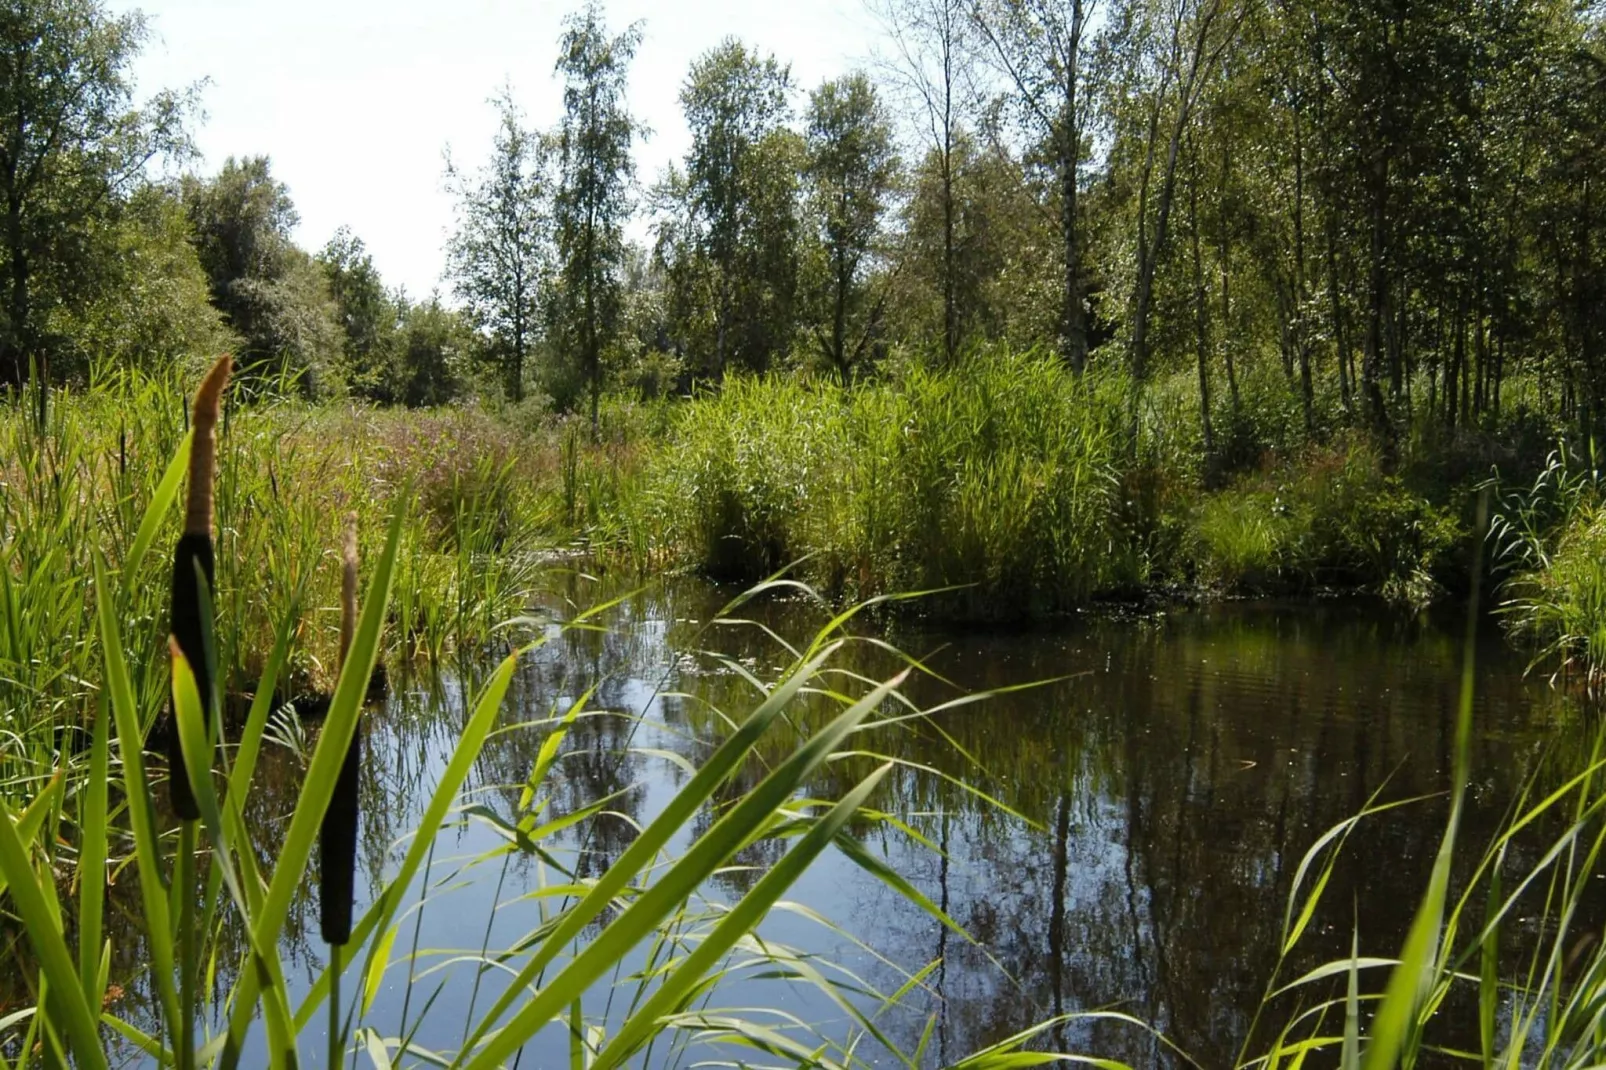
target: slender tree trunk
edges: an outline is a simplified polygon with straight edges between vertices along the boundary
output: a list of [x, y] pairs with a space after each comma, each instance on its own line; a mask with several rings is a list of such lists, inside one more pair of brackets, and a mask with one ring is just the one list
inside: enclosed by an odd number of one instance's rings
[[945, 363], [951, 367], [956, 363], [958, 344], [955, 274], [955, 205], [953, 173], [953, 148], [952, 129], [948, 119], [949, 111], [945, 108], [945, 123], [942, 152], [943, 218], [943, 265], [944, 345]]
[[1081, 249], [1078, 212], [1078, 178], [1080, 151], [1080, 124], [1078, 82], [1080, 76], [1079, 49], [1084, 17], [1084, 0], [1072, 0], [1072, 21], [1065, 75], [1065, 107], [1061, 135], [1061, 222], [1064, 248], [1063, 339], [1064, 354], [1074, 372], [1081, 373], [1085, 368], [1088, 344], [1082, 277]]
[[1150, 136], [1143, 185], [1145, 195], [1140, 197], [1140, 225], [1138, 273], [1133, 316], [1131, 364], [1136, 385], [1141, 385], [1148, 375], [1148, 332], [1155, 274], [1160, 254], [1165, 248], [1175, 188], [1176, 168], [1182, 140], [1189, 127], [1201, 85], [1217, 55], [1208, 52], [1210, 28], [1223, 9], [1219, 0], [1210, 0], [1195, 16], [1186, 68], [1182, 70], [1181, 25], [1173, 26], [1172, 58], [1177, 86], [1176, 112], [1172, 119], [1160, 181], [1153, 234], [1145, 241], [1142, 216], [1146, 214], [1146, 192], [1155, 152], [1159, 113], [1165, 99], [1168, 77], [1164, 77], [1158, 90], [1150, 124]]
[[31, 341], [29, 337], [31, 322], [30, 264], [24, 248], [21, 199], [14, 191], [8, 198], [7, 235], [9, 258], [9, 288], [7, 307], [9, 322], [3, 346], [0, 350], [0, 386], [9, 386], [20, 392], [28, 378]]
[[1482, 272], [1480, 267], [1477, 291], [1477, 306], [1474, 311], [1474, 340], [1475, 378], [1473, 402], [1473, 418], [1481, 418], [1487, 407], [1489, 361], [1484, 292], [1482, 281]]
[[1211, 414], [1211, 401], [1208, 368], [1209, 345], [1207, 319], [1207, 300], [1200, 248], [1198, 202], [1198, 161], [1190, 143], [1189, 216], [1194, 288], [1196, 350], [1202, 431], [1208, 469], [1215, 455], [1215, 445]]
[[1296, 106], [1293, 113], [1295, 186], [1293, 219], [1295, 243], [1294, 256], [1295, 300], [1294, 322], [1295, 340], [1300, 368], [1301, 396], [1305, 429], [1307, 436], [1314, 434], [1314, 407], [1311, 357], [1305, 311], [1307, 300], [1305, 259], [1303, 131], [1300, 107]]
[[849, 385], [851, 368], [846, 349], [846, 306], [851, 277], [844, 252], [839, 248], [836, 257], [836, 281], [834, 298], [833, 327], [831, 350], [833, 362], [837, 368], [844, 387]]
[[1459, 422], [1459, 403], [1462, 392], [1462, 381], [1464, 355], [1463, 304], [1459, 299], [1452, 327], [1451, 352], [1446, 363], [1444, 392], [1445, 396], [1445, 427], [1453, 431]]
[[[1218, 257], [1221, 281], [1221, 324], [1219, 334], [1228, 384], [1231, 409], [1235, 419], [1240, 413], [1241, 403], [1234, 351], [1235, 343], [1232, 329], [1231, 270], [1229, 232], [1227, 221], [1218, 208]], [[1221, 178], [1218, 187], [1218, 205], [1225, 204], [1230, 176], [1231, 160], [1229, 148], [1223, 141]]]
[[1389, 161], [1380, 151], [1371, 176], [1369, 302], [1367, 331], [1363, 353], [1361, 386], [1367, 422], [1388, 451], [1392, 446], [1392, 430], [1382, 390], [1383, 363], [1385, 359], [1386, 333], [1390, 320], [1390, 280], [1386, 259], [1387, 193]]

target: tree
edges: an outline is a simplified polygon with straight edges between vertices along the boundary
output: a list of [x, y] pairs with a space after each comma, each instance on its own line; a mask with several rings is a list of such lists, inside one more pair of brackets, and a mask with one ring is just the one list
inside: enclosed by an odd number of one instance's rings
[[[814, 206], [828, 265], [829, 338], [820, 337], [821, 350], [846, 385], [879, 325], [884, 297], [865, 313], [862, 307], [867, 301], [866, 272], [899, 171], [890, 122], [868, 76], [857, 73], [824, 83], [811, 94], [807, 117], [808, 167]], [[857, 340], [849, 345], [849, 327], [864, 312]]]
[[437, 295], [432, 295], [428, 301], [402, 307], [396, 361], [395, 390], [397, 401], [414, 408], [444, 405], [461, 395], [465, 389], [465, 371], [476, 355], [476, 336], [474, 330], [457, 312], [442, 305]]
[[638, 127], [625, 108], [624, 95], [628, 66], [641, 39], [639, 23], [610, 38], [599, 5], [595, 1], [566, 21], [557, 69], [564, 79], [564, 115], [558, 132], [559, 180], [553, 208], [559, 282], [556, 316], [562, 334], [576, 343], [590, 388], [592, 433], [597, 433], [602, 353], [618, 333], [621, 305], [621, 270], [625, 252], [623, 225], [632, 208], [628, 187], [634, 171], [631, 149]]
[[1056, 337], [1058, 277], [1052, 220], [1044, 211], [1018, 160], [964, 132], [946, 155], [932, 148], [912, 171], [910, 195], [901, 208], [902, 233], [896, 236], [896, 265], [889, 273], [889, 332], [912, 345], [932, 348], [951, 335], [958, 352], [973, 344], [999, 340], [1027, 348]]
[[383, 404], [399, 401], [395, 364], [400, 303], [389, 294], [362, 241], [343, 226], [318, 256], [343, 335], [344, 376], [349, 392]]
[[790, 342], [797, 277], [797, 179], [803, 154], [797, 136], [783, 127], [789, 116], [790, 74], [774, 57], [761, 57], [733, 38], [727, 40], [694, 62], [680, 97], [692, 138], [680, 191], [686, 200], [688, 228], [681, 234], [689, 242], [677, 255], [694, 255], [704, 267], [695, 273], [710, 290], [713, 333], [712, 372], [722, 374], [731, 358], [759, 371]]
[[1181, 151], [1202, 94], [1225, 50], [1234, 43], [1245, 7], [1229, 8], [1227, 0], [1137, 0], [1123, 18], [1129, 32], [1127, 58], [1138, 81], [1146, 130], [1142, 143], [1137, 212], [1136, 266], [1129, 341], [1130, 363], [1134, 384], [1141, 385], [1150, 373], [1150, 326], [1156, 270], [1167, 245]]
[[981, 0], [972, 11], [980, 33], [989, 45], [994, 64], [1003, 72], [1014, 93], [1011, 103], [1037, 140], [1049, 147], [1057, 174], [1063, 275], [1060, 334], [1060, 352], [1077, 373], [1084, 369], [1088, 350], [1084, 273], [1084, 243], [1078, 205], [1080, 175], [1089, 114], [1085, 42], [1097, 0]]
[[956, 157], [963, 134], [963, 116], [968, 105], [969, 43], [966, 32], [969, 24], [968, 0], [879, 0], [878, 12], [897, 55], [888, 68], [924, 114], [927, 144], [938, 185], [942, 248], [942, 268], [939, 279], [943, 310], [941, 342], [943, 358], [949, 365], [956, 361], [961, 333], [958, 317], [956, 244], [958, 217], [956, 194]]
[[145, 21], [138, 13], [112, 14], [97, 0], [10, 0], [0, 7], [0, 275], [5, 291], [0, 303], [0, 386], [21, 388], [34, 361], [46, 371], [52, 346], [42, 332], [46, 312], [53, 307], [81, 305], [105, 277], [96, 269], [110, 250], [94, 241], [97, 223], [144, 180], [146, 165], [161, 154], [180, 154], [188, 148], [184, 127], [190, 98], [169, 93], [158, 94], [143, 110], [133, 108], [132, 65], [146, 35]]
[[476, 174], [465, 174], [448, 159], [446, 180], [456, 200], [457, 225], [447, 249], [447, 273], [475, 325], [488, 337], [490, 357], [501, 365], [508, 395], [515, 401], [523, 401], [527, 360], [539, 336], [543, 289], [550, 275], [552, 214], [548, 147], [538, 135], [526, 129], [509, 87], [492, 100], [499, 122], [489, 162]]
[[296, 378], [304, 391], [314, 395], [337, 393], [343, 386], [341, 367], [342, 334], [322, 269], [290, 237], [298, 217], [286, 187], [273, 177], [267, 156], [237, 160], [230, 156], [211, 180], [187, 175], [180, 187], [198, 257], [207, 276], [213, 302], [243, 342], [237, 361], [241, 377], [261, 383], [285, 376]]
[[96, 284], [79, 302], [55, 304], [43, 319], [43, 335], [56, 340], [52, 371], [54, 378], [84, 381], [98, 367], [140, 367], [152, 371], [175, 364], [205, 368], [220, 352], [233, 351], [240, 345], [213, 304], [207, 279], [190, 239], [189, 221], [175, 189], [151, 183], [134, 191], [92, 239], [106, 253], [98, 259]]

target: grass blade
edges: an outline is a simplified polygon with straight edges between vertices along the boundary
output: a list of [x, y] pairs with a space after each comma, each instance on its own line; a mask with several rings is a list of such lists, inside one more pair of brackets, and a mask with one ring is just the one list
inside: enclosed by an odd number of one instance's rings
[[[899, 686], [907, 674], [901, 673], [860, 700], [802, 745], [694, 843], [675, 866], [651, 884], [615, 920], [594, 937], [560, 973], [537, 992], [502, 1030], [490, 1038], [466, 1065], [472, 1070], [489, 1070], [514, 1053], [565, 1005], [571, 993], [583, 991], [645, 937], [647, 933], [749, 839], [853, 730]], [[554, 937], [548, 937], [539, 953], [556, 954]], [[489, 1015], [477, 1030], [482, 1035], [491, 1023]], [[462, 1065], [462, 1054], [454, 1065]]]
[[12, 903], [24, 923], [50, 990], [46, 1003], [50, 1020], [64, 1029], [78, 1066], [84, 1070], [105, 1070], [107, 1062], [98, 1037], [98, 1013], [91, 1010], [64, 939], [59, 919], [52, 911], [41, 888], [42, 879], [29, 859], [28, 850], [18, 836], [16, 820], [9, 809], [0, 804], [0, 871], [7, 877]]
[[860, 809], [892, 766], [886, 763], [863, 780], [810, 829], [808, 833], [742, 898], [700, 944], [682, 961], [645, 1004], [633, 1014], [593, 1064], [596, 1070], [609, 1070], [630, 1056], [658, 1028], [664, 1015], [679, 1010], [694, 993], [706, 972], [755, 926]]

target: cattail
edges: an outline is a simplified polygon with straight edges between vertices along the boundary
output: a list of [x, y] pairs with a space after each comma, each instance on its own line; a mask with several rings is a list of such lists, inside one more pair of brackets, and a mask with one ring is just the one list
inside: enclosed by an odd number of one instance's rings
[[[331, 945], [340, 947], [349, 941], [352, 924], [358, 819], [358, 778], [361, 748], [360, 717], [343, 762], [320, 832], [320, 870], [321, 880], [320, 917], [322, 938]], [[344, 668], [355, 630], [357, 615], [357, 517], [353, 512], [347, 518], [343, 544], [339, 665]]]
[[[184, 530], [175, 549], [171, 591], [171, 636], [194, 672], [208, 731], [211, 723], [213, 694], [212, 667], [205, 653], [200, 582], [203, 577], [209, 594], [215, 584], [212, 528], [216, 455], [215, 431], [224, 391], [232, 369], [232, 358], [226, 354], [213, 365], [197, 392], [193, 407], [190, 470]], [[169, 789], [172, 808], [182, 820], [198, 820], [200, 815], [183, 761], [176, 721], [169, 732]]]

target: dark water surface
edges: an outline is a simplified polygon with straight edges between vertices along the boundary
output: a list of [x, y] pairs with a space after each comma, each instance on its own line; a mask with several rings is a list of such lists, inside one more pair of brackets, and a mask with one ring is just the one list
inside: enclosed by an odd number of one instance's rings
[[[861, 746], [946, 775], [903, 768], [890, 777], [875, 800], [940, 850], [887, 830], [866, 829], [867, 843], [970, 934], [963, 939], [840, 854], [828, 854], [794, 889], [792, 899], [838, 925], [832, 930], [800, 910], [775, 914], [763, 934], [851, 969], [867, 987], [889, 993], [929, 963], [940, 963], [883, 1027], [899, 1045], [912, 1050], [934, 1016], [926, 1062], [950, 1061], [1056, 1012], [1111, 1008], [1151, 1023], [1205, 1067], [1232, 1065], [1276, 963], [1290, 883], [1304, 853], [1324, 830], [1360, 810], [1375, 792], [1394, 800], [1446, 789], [1463, 645], [1459, 620], [1406, 619], [1366, 605], [1223, 604], [1011, 634], [941, 633], [901, 627], [888, 637], [952, 682], [917, 681], [908, 692], [927, 707], [973, 691], [1060, 678], [863, 740]], [[544, 718], [595, 686], [594, 708], [616, 712], [577, 721], [547, 788], [554, 814], [609, 796], [609, 809], [549, 844], [584, 877], [601, 872], [687, 776], [666, 753], [698, 761], [721, 729], [717, 709], [738, 716], [754, 705], [751, 685], [702, 650], [717, 650], [768, 681], [787, 658], [757, 627], [705, 626], [729, 593], [683, 582], [629, 598], [605, 618], [606, 631], [568, 631], [521, 667], [505, 722]], [[469, 864], [505, 841], [485, 815], [511, 816], [546, 730], [517, 728], [493, 740], [470, 783], [483, 812], [440, 836], [426, 908], [404, 917], [396, 949], [421, 948], [414, 965], [392, 964], [371, 1017], [386, 1034], [430, 1004], [415, 1040], [426, 1048], [451, 1050], [505, 980], [493, 972], [479, 980], [472, 956], [510, 944], [537, 924], [542, 899], [520, 897], [563, 879], [534, 856]], [[1441, 796], [1367, 820], [1350, 841], [1312, 932], [1282, 977], [1345, 954], [1356, 922], [1364, 954], [1393, 954], [1424, 886], [1447, 810]], [[402, 837], [426, 801], [466, 716], [464, 695], [485, 665], [433, 688], [399, 686], [367, 732], [362, 849], [369, 878], [400, 863]], [[1577, 715], [1490, 632], [1479, 642], [1472, 802], [1463, 840], [1479, 852], [1548, 743], [1580, 733]], [[776, 1008], [841, 1037], [850, 1025], [844, 1012], [799, 983], [739, 974], [710, 997], [711, 1007]], [[1129, 1025], [1079, 1022], [1045, 1042], [1150, 1067], [1172, 1061], [1155, 1039]], [[256, 818], [267, 831], [294, 805], [294, 763], [281, 758], [269, 771]], [[789, 639], [806, 639], [826, 617], [795, 602], [746, 609]], [[746, 889], [784, 846], [761, 843], [708, 894], [725, 902]], [[298, 987], [322, 955], [312, 898], [297, 908], [304, 942], [292, 948]], [[626, 979], [587, 994], [587, 1012], [619, 1016], [633, 988]], [[527, 1067], [565, 1063], [568, 1038], [553, 1029], [527, 1051]], [[843, 663], [868, 676], [890, 676], [896, 660], [863, 644]], [[869, 759], [837, 765], [814, 790], [835, 797], [872, 766]], [[576, 579], [565, 597], [572, 609], [601, 599], [599, 589]], [[798, 737], [783, 728], [761, 751], [777, 761]], [[652, 1061], [691, 1065], [692, 1054], [660, 1049]], [[799, 710], [797, 729], [822, 722], [825, 707]], [[887, 1064], [868, 1043], [860, 1054]]]

